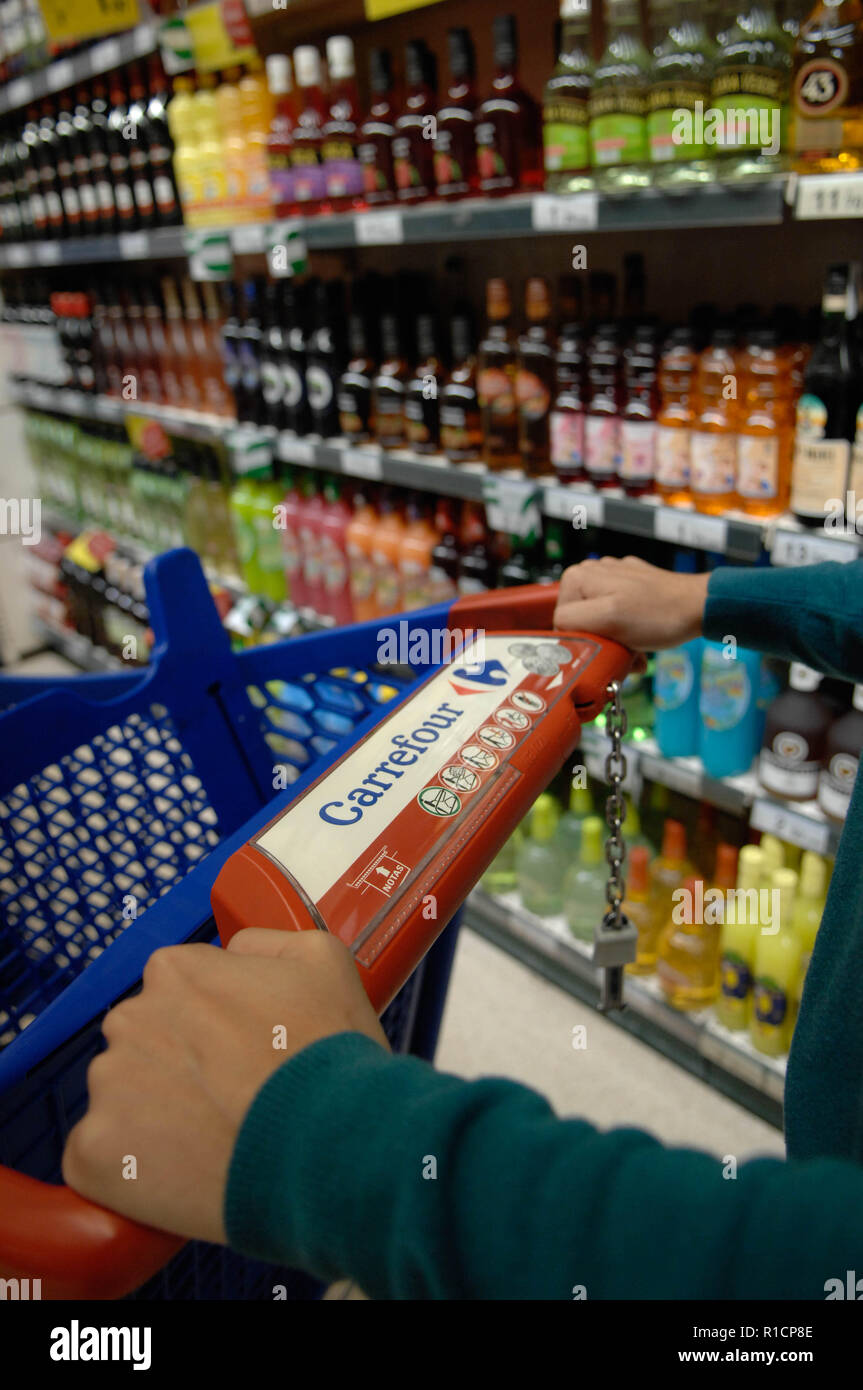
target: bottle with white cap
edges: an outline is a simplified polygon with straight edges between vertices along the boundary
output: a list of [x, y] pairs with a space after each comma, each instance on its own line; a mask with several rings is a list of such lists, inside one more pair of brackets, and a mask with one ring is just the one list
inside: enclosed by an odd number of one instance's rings
[[801, 663], [791, 663], [788, 689], [773, 700], [767, 710], [759, 764], [759, 779], [768, 791], [789, 800], [802, 801], [814, 799], [818, 792], [819, 773], [826, 748], [827, 735], [832, 719], [832, 707], [819, 693], [822, 675]]
[[863, 744], [863, 684], [856, 684], [854, 689], [851, 709], [837, 719], [828, 730], [818, 785], [818, 802], [824, 813], [834, 821], [843, 822], [846, 817], [857, 775]]
[[274, 212], [277, 217], [289, 216], [294, 206], [294, 185], [291, 157], [295, 124], [295, 109], [293, 95], [293, 84], [290, 56], [283, 54], [271, 54], [266, 59], [267, 80], [275, 106], [269, 133], [267, 150]]
[[303, 211], [317, 211], [326, 200], [326, 180], [321, 154], [324, 124], [327, 119], [327, 105], [322, 88], [321, 56], [313, 45], [304, 45], [295, 49], [293, 55], [294, 69], [297, 85], [300, 90], [300, 108], [292, 138], [291, 159], [294, 199]]
[[362, 168], [358, 158], [357, 139], [359, 120], [359, 101], [356, 83], [353, 45], [349, 36], [337, 35], [327, 39], [326, 50], [330, 81], [328, 115], [324, 124], [322, 151], [327, 199], [333, 209], [348, 209], [364, 206]]

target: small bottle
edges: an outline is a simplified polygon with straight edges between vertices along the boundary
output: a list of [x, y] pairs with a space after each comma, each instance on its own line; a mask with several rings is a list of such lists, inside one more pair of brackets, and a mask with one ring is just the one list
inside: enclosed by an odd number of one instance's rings
[[563, 909], [564, 902], [562, 888], [563, 865], [554, 838], [559, 814], [558, 805], [550, 793], [542, 793], [535, 802], [526, 825], [526, 833], [516, 852], [516, 879], [523, 907], [529, 912], [541, 917], [558, 916]]
[[433, 314], [419, 313], [416, 319], [417, 362], [405, 385], [404, 396], [404, 427], [406, 445], [417, 454], [434, 454], [440, 450], [439, 401], [439, 386], [441, 374], [441, 361], [438, 353], [436, 325]]
[[322, 159], [323, 127], [328, 115], [326, 101], [322, 89], [321, 56], [313, 45], [302, 45], [293, 52], [294, 71], [300, 95], [300, 107], [293, 132], [290, 158], [293, 178], [293, 193], [296, 204], [304, 212], [320, 211], [326, 200], [326, 177]]
[[[556, 842], [567, 863], [578, 855], [581, 845], [583, 826], [586, 819], [594, 813], [593, 800], [589, 788], [574, 781], [570, 789], [569, 803], [560, 818], [556, 832]], [[626, 839], [629, 844], [629, 836], [627, 832]]]
[[808, 4], [801, 16], [794, 52], [792, 87], [792, 147], [795, 171], [802, 173], [832, 173], [860, 170], [863, 165], [863, 5], [860, 0], [819, 0], [811, 12]]
[[549, 419], [551, 463], [558, 481], [565, 484], [586, 482], [585, 459], [586, 370], [584, 338], [578, 310], [573, 302], [559, 329], [555, 366], [555, 393]]
[[699, 735], [699, 753], [707, 775], [719, 778], [736, 776], [748, 771], [758, 751], [761, 720], [757, 702], [761, 673], [760, 654], [738, 646], [733, 658], [724, 643], [705, 640], [702, 651], [699, 708], [701, 720]]
[[648, 900], [648, 872], [649, 850], [644, 846], [636, 846], [629, 852], [626, 882], [626, 896], [623, 903], [623, 912], [637, 930], [636, 959], [625, 966], [628, 974], [641, 975], [653, 973], [656, 965], [660, 925], [651, 912]]
[[620, 426], [621, 394], [619, 333], [616, 324], [601, 324], [594, 335], [589, 350], [588, 381], [589, 397], [585, 421], [585, 467], [588, 479], [596, 488], [605, 489], [617, 485], [621, 454]]
[[268, 282], [265, 291], [265, 308], [261, 349], [261, 394], [263, 403], [262, 423], [277, 431], [283, 429], [284, 413], [282, 408], [284, 385], [281, 366], [285, 347], [281, 297], [282, 280]]
[[571, 934], [581, 941], [592, 942], [597, 928], [608, 910], [606, 887], [608, 869], [603, 850], [603, 821], [596, 815], [585, 818], [581, 828], [581, 842], [578, 859], [566, 869], [563, 880], [563, 908]]
[[402, 536], [399, 564], [401, 590], [404, 612], [423, 608], [432, 603], [430, 578], [433, 551], [440, 537], [430, 521], [426, 499], [413, 495], [408, 501], [406, 509], [406, 522]]
[[762, 852], [758, 846], [745, 845], [740, 852], [738, 861], [737, 892], [730, 907], [726, 910], [720, 933], [720, 986], [715, 1008], [718, 1021], [730, 1030], [739, 1032], [748, 1028], [751, 1016], [756, 946], [760, 929], [759, 897], [763, 864]]
[[555, 353], [550, 292], [548, 282], [540, 276], [528, 277], [525, 287], [525, 311], [528, 327], [519, 340], [515, 387], [519, 425], [519, 445], [522, 465], [528, 476], [541, 476], [549, 471], [550, 458], [549, 413], [555, 386]]
[[350, 589], [354, 622], [363, 622], [377, 617], [377, 610], [375, 586], [376, 580], [373, 556], [374, 538], [379, 518], [374, 505], [368, 496], [358, 492], [354, 496], [353, 515], [346, 528], [346, 543], [350, 573]]
[[125, 135], [129, 142], [129, 167], [140, 226], [148, 228], [157, 224], [159, 219], [149, 160], [149, 122], [147, 114], [148, 100], [141, 70], [137, 64], [133, 64], [129, 70], [129, 102]]
[[711, 183], [715, 175], [715, 163], [711, 157], [713, 148], [699, 138], [698, 111], [703, 115], [710, 103], [710, 81], [714, 48], [704, 22], [701, 0], [676, 0], [670, 11], [670, 25], [655, 51], [647, 97], [647, 131], [653, 185], [671, 193], [682, 193]]
[[327, 203], [334, 210], [349, 210], [365, 206], [363, 195], [363, 175], [357, 152], [359, 117], [359, 105], [356, 83], [353, 44], [349, 36], [337, 35], [327, 38], [326, 49], [330, 86], [327, 117], [322, 128], [321, 158], [323, 162]]
[[700, 354], [695, 386], [694, 419], [691, 440], [691, 490], [697, 509], [708, 514], [721, 514], [734, 504], [736, 494], [738, 431], [737, 369], [733, 329], [718, 328], [713, 333], [708, 347]]
[[624, 395], [620, 427], [620, 454], [619, 479], [627, 496], [638, 497], [652, 491], [655, 471], [656, 421], [659, 406], [658, 367], [656, 351], [655, 331], [647, 325], [636, 328], [624, 361]]
[[822, 810], [831, 820], [841, 823], [846, 819], [856, 778], [863, 746], [863, 685], [857, 683], [854, 687], [852, 708], [832, 723], [828, 731], [818, 786], [818, 803]]
[[338, 384], [344, 365], [342, 330], [344, 315], [342, 281], [318, 281], [314, 293], [314, 326], [308, 340], [306, 356], [306, 388], [312, 427], [324, 438], [330, 438], [339, 433], [337, 394]]
[[681, 822], [671, 819], [666, 819], [663, 826], [662, 845], [659, 856], [650, 862], [650, 878], [649, 901], [652, 912], [664, 923], [670, 915], [672, 907], [672, 894], [692, 871], [692, 866], [687, 857], [686, 830]]
[[360, 127], [357, 154], [362, 168], [363, 192], [366, 203], [371, 207], [392, 203], [395, 198], [395, 180], [392, 145], [395, 132], [394, 119], [393, 84], [389, 51], [377, 48], [371, 51], [369, 63], [369, 82], [371, 100], [367, 116]]
[[800, 962], [795, 994], [795, 1013], [799, 1007], [804, 984], [826, 900], [828, 876], [827, 863], [823, 857], [811, 851], [806, 851], [802, 854], [797, 896], [795, 900], [792, 927], [798, 939], [801, 950]]
[[738, 426], [737, 490], [741, 508], [749, 515], [768, 518], [787, 511], [790, 488], [794, 427], [793, 385], [787, 363], [780, 351], [775, 329], [763, 328], [750, 331], [740, 362], [742, 393]]
[[647, 137], [646, 102], [651, 60], [643, 41], [637, 0], [605, 0], [607, 44], [595, 70], [590, 101], [590, 125], [591, 161], [599, 189], [609, 194], [626, 194], [650, 186]]
[[511, 303], [509, 287], [504, 279], [492, 278], [486, 284], [487, 331], [478, 351], [477, 389], [482, 419], [483, 458], [487, 466], [494, 471], [519, 467], [521, 459], [518, 440], [518, 414], [515, 390], [517, 363], [517, 350], [511, 327]]
[[444, 103], [437, 112], [434, 142], [434, 170], [438, 197], [449, 200], [461, 198], [477, 191], [478, 181], [476, 146], [474, 131], [474, 112], [476, 107], [475, 58], [472, 40], [467, 29], [455, 28], [448, 31], [448, 47], [450, 78]]
[[[283, 282], [281, 310], [285, 327], [285, 349], [282, 359], [283, 388], [282, 407], [285, 428], [301, 437], [311, 431], [312, 421], [306, 375], [311, 337], [311, 329], [308, 321], [310, 298], [305, 289], [294, 285], [292, 280], [286, 278]], [[324, 397], [326, 392], [326, 382], [322, 382], [319, 387]]]
[[733, 24], [723, 35], [713, 67], [711, 90], [711, 107], [721, 113], [723, 120], [717, 132], [717, 177], [722, 183], [744, 185], [781, 174], [787, 167], [787, 120], [789, 101], [791, 58], [790, 47], [780, 28], [771, 0], [745, 0]]
[[439, 401], [440, 445], [451, 462], [458, 463], [481, 460], [483, 442], [481, 416], [476, 381], [476, 359], [471, 319], [468, 312], [458, 310], [450, 321], [451, 368], [442, 385]]
[[666, 1000], [672, 1007], [682, 1011], [698, 1010], [712, 1003], [718, 993], [719, 937], [721, 918], [714, 909], [714, 904], [704, 904], [701, 921], [697, 909], [697, 904], [705, 898], [704, 881], [689, 876], [682, 885], [685, 896], [678, 899], [659, 938], [656, 970], [658, 981]]
[[551, 192], [574, 193], [592, 188], [593, 181], [590, 168], [589, 105], [595, 67], [591, 50], [591, 21], [590, 0], [560, 0], [561, 35], [558, 61], [545, 87], [543, 95], [543, 134], [545, 185]]
[[438, 498], [434, 520], [434, 526], [439, 538], [432, 550], [429, 578], [430, 603], [448, 603], [458, 595], [458, 576], [460, 561], [458, 530], [454, 502], [448, 498]]
[[373, 380], [373, 408], [377, 441], [384, 449], [395, 449], [405, 447], [405, 390], [409, 375], [409, 369], [402, 345], [402, 338], [398, 315], [390, 309], [381, 316], [380, 333], [382, 359]]
[[354, 622], [350, 583], [349, 560], [347, 546], [347, 530], [352, 517], [352, 511], [343, 495], [341, 480], [328, 476], [324, 482], [324, 506], [319, 529], [319, 556], [320, 580], [325, 613], [340, 626]]
[[407, 89], [402, 110], [395, 120], [392, 147], [395, 182], [398, 202], [412, 204], [433, 197], [435, 192], [434, 147], [431, 135], [436, 117], [436, 73], [434, 56], [420, 39], [407, 42], [405, 53], [405, 81]]
[[342, 434], [353, 444], [364, 443], [374, 438], [373, 381], [375, 369], [375, 354], [370, 350], [368, 313], [370, 306], [366, 295], [358, 282], [354, 289], [354, 300], [348, 320], [348, 342], [349, 362], [339, 381], [338, 394], [339, 425]]
[[403, 598], [400, 563], [402, 541], [405, 528], [401, 506], [396, 503], [393, 493], [385, 493], [380, 502], [378, 520], [374, 533], [372, 547], [372, 558], [375, 574], [375, 596], [376, 616], [381, 617], [400, 612], [403, 608]]
[[818, 795], [819, 772], [826, 753], [828, 730], [832, 721], [832, 709], [818, 693], [822, 675], [801, 663], [792, 663], [789, 675], [789, 688], [772, 702], [767, 711], [759, 763], [759, 781], [772, 794], [794, 801], [812, 800]]
[[274, 214], [278, 218], [290, 217], [295, 205], [291, 159], [295, 121], [291, 60], [287, 54], [271, 54], [266, 59], [267, 81], [275, 103], [275, 109], [268, 136], [267, 153]]
[[694, 349], [691, 328], [674, 328], [666, 343], [659, 366], [660, 407], [657, 419], [655, 489], [665, 503], [675, 505], [690, 501], [691, 459], [691, 437], [694, 420], [693, 395], [697, 359]]
[[750, 1030], [751, 1041], [757, 1050], [769, 1056], [783, 1056], [789, 1049], [794, 1020], [794, 995], [800, 967], [801, 943], [793, 928], [794, 905], [798, 879], [797, 873], [793, 869], [781, 868], [774, 872], [772, 881], [773, 901], [779, 912], [773, 912], [769, 931], [762, 930], [757, 936], [755, 956], [753, 1002]]
[[466, 596], [485, 592], [494, 587], [496, 579], [492, 540], [482, 506], [467, 500], [463, 507], [459, 537], [459, 559], [457, 585], [459, 595]]
[[475, 126], [480, 192], [489, 195], [498, 195], [519, 190], [534, 190], [542, 187], [544, 176], [541, 157], [541, 119], [538, 105], [522, 86], [518, 77], [516, 17], [512, 15], [497, 15], [492, 24], [495, 74], [490, 94], [477, 109]]

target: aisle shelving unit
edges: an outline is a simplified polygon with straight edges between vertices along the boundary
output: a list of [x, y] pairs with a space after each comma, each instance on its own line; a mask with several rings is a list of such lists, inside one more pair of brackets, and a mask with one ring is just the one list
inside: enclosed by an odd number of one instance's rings
[[62, 58], [37, 71], [14, 79], [0, 90], [0, 116], [19, 110], [61, 91], [89, 82], [92, 78], [106, 74], [125, 64], [155, 52], [158, 45], [158, 30], [153, 24], [143, 23], [134, 28], [93, 45], [74, 55]]

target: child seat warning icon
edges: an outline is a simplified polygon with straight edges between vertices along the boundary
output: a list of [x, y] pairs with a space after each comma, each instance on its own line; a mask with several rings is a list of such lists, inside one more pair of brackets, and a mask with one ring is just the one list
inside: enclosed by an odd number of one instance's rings
[[422, 789], [417, 798], [420, 807], [428, 813], [440, 817], [449, 817], [457, 814], [461, 807], [461, 800], [454, 792], [444, 787], [436, 785]]

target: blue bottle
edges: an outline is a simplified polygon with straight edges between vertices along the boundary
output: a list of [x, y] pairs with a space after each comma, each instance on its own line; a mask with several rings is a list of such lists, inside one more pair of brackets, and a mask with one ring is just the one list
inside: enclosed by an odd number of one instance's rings
[[758, 750], [761, 721], [758, 699], [761, 676], [761, 654], [739, 647], [735, 649], [722, 642], [704, 641], [702, 654], [699, 707], [701, 720], [699, 751], [706, 773], [718, 778], [738, 775], [748, 770]]
[[[667, 757], [696, 755], [699, 750], [699, 687], [703, 639], [696, 638], [680, 647], [656, 653], [654, 676], [654, 733], [661, 753]], [[673, 569], [680, 573], [696, 573], [695, 554], [690, 551], [677, 551]]]

